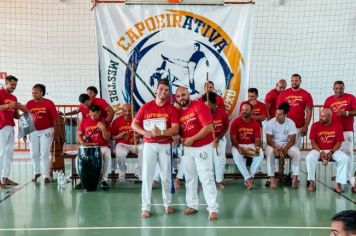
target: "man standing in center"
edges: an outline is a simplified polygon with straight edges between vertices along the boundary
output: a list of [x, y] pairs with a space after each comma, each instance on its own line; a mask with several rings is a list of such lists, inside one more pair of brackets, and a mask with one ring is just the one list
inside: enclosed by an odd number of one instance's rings
[[312, 116], [313, 101], [310, 93], [300, 87], [302, 81], [300, 74], [293, 74], [291, 78], [291, 88], [285, 89], [279, 96], [277, 102], [277, 106], [284, 102], [288, 102], [290, 106], [290, 110], [287, 117], [294, 121], [298, 132], [296, 139], [295, 146], [300, 147], [302, 139], [302, 137], [307, 135], [308, 127], [310, 123]]
[[170, 146], [172, 142], [171, 136], [178, 133], [179, 129], [179, 120], [178, 113], [174, 107], [168, 102], [169, 90], [169, 81], [165, 79], [158, 81], [155, 99], [144, 104], [137, 113], [133, 121], [131, 126], [134, 131], [140, 134], [144, 137], [143, 157], [142, 170], [142, 207], [141, 218], [150, 218], [150, 212], [152, 188], [152, 184], [157, 163], [159, 165], [162, 188], [163, 201], [165, 208], [166, 214], [172, 214], [174, 210], [171, 204], [172, 193], [170, 192], [171, 188], [171, 153]]
[[207, 202], [209, 214], [208, 220], [217, 220], [218, 216], [218, 205], [216, 201], [217, 193], [213, 170], [213, 137], [212, 133], [214, 129], [212, 116], [208, 106], [202, 102], [189, 100], [191, 99], [186, 87], [179, 87], [176, 91], [176, 99], [181, 107], [180, 120], [180, 124], [183, 148], [184, 148], [184, 155], [182, 155], [183, 169], [184, 167], [186, 182], [186, 200], [188, 207], [183, 213], [188, 215], [198, 211], [199, 202], [198, 193], [198, 176], [201, 182], [206, 203]]

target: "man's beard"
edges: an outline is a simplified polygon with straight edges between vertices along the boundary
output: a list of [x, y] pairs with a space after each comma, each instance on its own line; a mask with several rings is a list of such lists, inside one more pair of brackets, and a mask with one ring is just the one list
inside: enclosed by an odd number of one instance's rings
[[295, 89], [299, 89], [300, 87], [300, 85], [292, 85], [292, 88]]
[[185, 100], [180, 101], [180, 106], [183, 107], [187, 107], [189, 103], [189, 99]]
[[245, 118], [249, 118], [251, 115], [247, 113], [242, 113], [242, 117]]

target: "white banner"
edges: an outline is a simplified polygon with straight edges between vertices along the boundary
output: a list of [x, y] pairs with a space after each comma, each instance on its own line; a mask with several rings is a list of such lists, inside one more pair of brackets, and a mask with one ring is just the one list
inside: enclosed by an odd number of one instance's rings
[[187, 86], [193, 98], [200, 97], [204, 92], [204, 85], [207, 76], [215, 85], [216, 92], [223, 96], [225, 104], [231, 118], [236, 116], [238, 112], [238, 104], [246, 98], [248, 86], [251, 37], [251, 31], [252, 5], [239, 5], [218, 6], [140, 5], [107, 4], [102, 3], [97, 5], [96, 10], [97, 31], [102, 95], [114, 108], [119, 113], [124, 103], [130, 103], [131, 80], [132, 76], [131, 68], [133, 65], [135, 73], [134, 86], [134, 96], [135, 112], [144, 103], [153, 99], [158, 79], [169, 78], [174, 92], [178, 86]]

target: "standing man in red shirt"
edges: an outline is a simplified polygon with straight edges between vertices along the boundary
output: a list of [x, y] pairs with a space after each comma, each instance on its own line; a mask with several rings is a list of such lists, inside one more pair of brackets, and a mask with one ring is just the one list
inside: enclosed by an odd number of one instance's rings
[[82, 113], [83, 118], [89, 116], [89, 110], [92, 105], [97, 105], [101, 110], [101, 117], [103, 117], [104, 118], [106, 122], [111, 123], [115, 113], [113, 109], [104, 99], [98, 98], [92, 98], [87, 94], [81, 94], [79, 97], [79, 102], [81, 103], [78, 110]]
[[51, 156], [50, 155], [50, 149], [52, 144], [54, 133], [54, 126], [57, 126], [57, 119], [58, 113], [56, 108], [54, 104], [51, 100], [44, 98], [46, 91], [46, 87], [42, 84], [35, 84], [32, 89], [32, 93], [33, 99], [27, 102], [26, 107], [30, 113], [34, 122], [34, 125], [36, 130], [30, 134], [30, 155], [32, 160], [34, 176], [32, 181], [36, 182], [39, 177], [43, 175], [45, 184], [49, 183], [50, 167]]
[[287, 84], [286, 80], [282, 79], [277, 82], [276, 87], [268, 92], [265, 97], [265, 103], [267, 111], [267, 119], [269, 120], [274, 118], [277, 108], [277, 102], [279, 94], [285, 90], [287, 85]]
[[252, 118], [257, 121], [260, 125], [260, 127], [262, 127], [262, 123], [266, 118], [267, 114], [267, 110], [265, 104], [257, 100], [258, 96], [258, 90], [255, 88], [249, 88], [248, 91], [248, 101], [245, 101], [241, 103], [240, 108], [240, 112], [241, 114], [242, 106], [245, 104], [251, 104], [253, 108], [251, 115]]
[[10, 174], [11, 170], [11, 163], [13, 158], [14, 152], [14, 128], [15, 124], [14, 119], [19, 119], [19, 115], [18, 110], [26, 111], [26, 109], [21, 104], [17, 102], [17, 98], [12, 94], [16, 88], [18, 79], [11, 75], [10, 75], [5, 78], [5, 84], [4, 89], [0, 88], [0, 142], [1, 146], [0, 151], [0, 173], [1, 177], [0, 182], [0, 189], [6, 188], [6, 185], [16, 185], [18, 184], [9, 179]]
[[123, 114], [118, 117], [113, 121], [112, 126], [112, 138], [115, 142], [115, 151], [116, 161], [118, 165], [119, 169], [119, 180], [124, 182], [125, 178], [126, 172], [127, 167], [125, 161], [126, 163], [126, 158], [129, 153], [133, 153], [138, 155], [138, 159], [136, 165], [135, 176], [142, 180], [142, 148], [143, 148], [141, 144], [137, 144], [136, 148], [134, 139], [136, 138], [134, 133], [131, 127], [132, 120], [131, 115], [131, 108], [130, 104], [124, 104], [122, 109]]
[[298, 131], [295, 146], [300, 147], [302, 139], [302, 137], [307, 135], [308, 127], [310, 123], [312, 117], [312, 113], [313, 101], [312, 96], [305, 90], [300, 87], [301, 81], [301, 76], [298, 74], [293, 74], [291, 78], [291, 87], [282, 92], [279, 96], [277, 102], [277, 106], [284, 102], [288, 102], [290, 106], [290, 110], [287, 116], [292, 120], [293, 120], [296, 125]]
[[[221, 109], [226, 112], [226, 109], [223, 98], [219, 95], [216, 94], [215, 91], [214, 83], [211, 81], [207, 81], [209, 82], [205, 83], [205, 92], [206, 90], [205, 95], [207, 91], [208, 92], [214, 92], [216, 95], [216, 107]], [[198, 100], [202, 101], [202, 97]]]
[[[106, 122], [102, 117], [100, 113], [101, 113], [101, 109], [96, 105], [91, 105], [89, 112], [89, 117], [85, 117], [81, 122], [78, 131], [78, 142], [82, 145], [91, 145], [95, 144], [100, 146], [102, 157], [102, 177], [101, 188], [104, 190], [108, 190], [109, 186], [107, 182], [111, 164], [111, 151], [109, 142], [111, 137], [111, 128], [110, 123]], [[86, 141], [85, 142], [85, 138], [90, 136], [90, 140]], [[75, 187], [79, 188], [80, 184]], [[100, 129], [99, 130], [95, 132], [96, 129]]]
[[206, 106], [203, 102], [191, 100], [188, 91], [185, 87], [179, 87], [176, 91], [176, 98], [181, 107], [180, 120], [181, 135], [184, 148], [184, 155], [181, 157], [185, 174], [186, 184], [186, 201], [188, 206], [183, 213], [188, 215], [198, 211], [199, 201], [197, 190], [198, 190], [198, 177], [202, 184], [203, 191], [205, 200], [208, 206], [207, 209], [209, 212], [208, 220], [217, 220], [218, 216], [218, 210], [219, 206], [216, 201], [217, 196], [217, 192], [214, 178], [213, 167], [213, 137], [212, 133], [214, 129], [212, 116], [208, 106]]
[[344, 140], [342, 126], [338, 123], [332, 122], [332, 111], [328, 108], [324, 108], [320, 114], [320, 120], [312, 125], [310, 133], [310, 139], [313, 150], [306, 156], [306, 165], [308, 174], [307, 178], [310, 182], [309, 186], [307, 190], [310, 191], [315, 191], [315, 172], [317, 163], [320, 158], [323, 161], [332, 159], [337, 162], [337, 168], [336, 181], [334, 187], [335, 191], [340, 193], [344, 191], [341, 186], [341, 184], [346, 184], [348, 179], [348, 173], [349, 157], [345, 153], [340, 150], [341, 144]]
[[[214, 166], [215, 178], [217, 185], [217, 187], [223, 189], [224, 187], [223, 181], [226, 161], [226, 140], [225, 135], [229, 127], [229, 119], [227, 113], [221, 108], [217, 107], [216, 102], [217, 95], [213, 92], [209, 92], [208, 94], [204, 94], [202, 98], [205, 103], [209, 106], [213, 117], [214, 130], [215, 136], [215, 145], [217, 148], [217, 152], [215, 149], [213, 152], [213, 158]], [[209, 100], [209, 103], [206, 101]]]
[[134, 131], [142, 135], [144, 140], [143, 154], [142, 173], [142, 207], [141, 218], [149, 218], [151, 214], [150, 213], [152, 186], [153, 179], [157, 162], [159, 166], [162, 185], [162, 193], [165, 210], [167, 214], [172, 214], [174, 211], [171, 201], [172, 195], [170, 191], [171, 189], [171, 150], [172, 136], [178, 133], [179, 129], [179, 120], [178, 113], [174, 107], [168, 102], [167, 98], [169, 95], [169, 81], [165, 79], [158, 81], [155, 99], [144, 104], [140, 109], [132, 122], [131, 126]]
[[348, 176], [349, 179], [353, 177], [353, 164], [354, 160], [353, 155], [353, 133], [354, 117], [356, 114], [356, 99], [353, 95], [348, 93], [344, 93], [345, 86], [343, 81], [336, 81], [333, 86], [334, 94], [326, 99], [324, 103], [324, 108], [330, 108], [333, 113], [332, 118], [332, 122], [341, 124], [343, 128], [344, 141], [342, 142], [341, 149], [344, 153], [350, 157], [349, 171]]
[[[230, 130], [230, 135], [232, 146], [232, 152], [233, 158], [240, 172], [244, 178], [247, 189], [250, 190], [253, 188], [253, 180], [254, 176], [262, 162], [263, 158], [263, 152], [259, 149], [261, 149], [261, 130], [260, 125], [257, 121], [252, 118], [251, 114], [253, 109], [251, 103], [247, 103], [242, 106], [240, 116], [238, 117], [232, 122]], [[244, 160], [244, 149], [250, 149], [254, 150], [253, 159], [250, 170], [250, 173], [247, 169], [246, 164]]]

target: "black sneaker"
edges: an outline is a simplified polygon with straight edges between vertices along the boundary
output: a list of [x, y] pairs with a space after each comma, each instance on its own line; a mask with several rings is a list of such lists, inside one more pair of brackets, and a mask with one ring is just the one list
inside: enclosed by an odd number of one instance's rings
[[75, 185], [75, 189], [82, 189], [83, 187], [82, 183], [79, 183]]
[[104, 181], [101, 183], [101, 187], [104, 191], [109, 190], [109, 186], [106, 181]]

